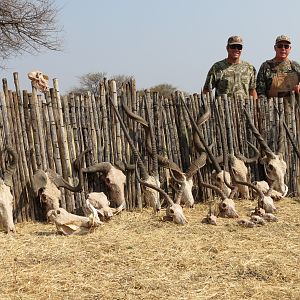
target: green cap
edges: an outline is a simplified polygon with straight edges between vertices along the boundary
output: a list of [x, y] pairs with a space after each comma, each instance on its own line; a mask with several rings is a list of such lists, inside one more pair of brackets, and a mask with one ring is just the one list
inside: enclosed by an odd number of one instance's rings
[[227, 44], [229, 45], [238, 44], [243, 45], [243, 41], [242, 37], [238, 36], [232, 36], [228, 38]]
[[285, 35], [281, 35], [277, 37], [275, 43], [276, 44], [280, 42], [287, 42], [291, 44], [291, 40], [289, 36]]

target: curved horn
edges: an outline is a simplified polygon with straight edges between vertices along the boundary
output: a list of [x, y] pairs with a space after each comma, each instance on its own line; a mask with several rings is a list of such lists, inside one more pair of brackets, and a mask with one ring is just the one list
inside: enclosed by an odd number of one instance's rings
[[287, 128], [287, 123], [286, 125], [285, 121], [283, 121], [283, 125], [286, 131], [288, 137], [293, 147], [298, 158], [299, 160], [300, 158], [300, 152], [296, 144], [295, 138], [292, 135], [288, 127]]
[[284, 128], [283, 121], [284, 123], [283, 117], [283, 113], [281, 112], [279, 119], [280, 124], [279, 125], [279, 129], [278, 146], [278, 153], [281, 153], [283, 155], [285, 152], [285, 141]]
[[153, 170], [152, 170], [155, 176], [158, 176], [158, 157], [156, 142], [156, 138], [154, 132], [154, 124], [151, 119], [150, 112], [150, 108], [149, 108], [151, 96], [150, 98], [150, 93], [147, 89], [146, 91], [145, 106], [149, 124], [149, 130], [151, 141], [152, 152]]
[[202, 152], [199, 158], [193, 162], [191, 164], [188, 169], [186, 173], [186, 177], [189, 178], [193, 177], [194, 174], [196, 174], [196, 172], [206, 164], [207, 157], [207, 153], [203, 151]]
[[[215, 104], [215, 109], [217, 120], [217, 124], [218, 122], [220, 132], [223, 155], [223, 159], [224, 169], [225, 171], [228, 167], [228, 149], [226, 143], [226, 134], [224, 130], [224, 127], [221, 121], [221, 119], [217, 105]], [[229, 113], [228, 111], [228, 116], [225, 117], [229, 119]], [[232, 151], [229, 151], [230, 154], [233, 153], [233, 148]], [[220, 100], [221, 100], [220, 96], [219, 99]], [[226, 121], [226, 125], [227, 127], [227, 123]], [[227, 99], [226, 96], [225, 98]], [[226, 102], [227, 104], [227, 101]]]
[[249, 113], [245, 108], [244, 111], [244, 112], [246, 116], [251, 129], [253, 133], [257, 139], [262, 148], [266, 153], [266, 155], [270, 158], [275, 158], [275, 154], [274, 153], [269, 147], [266, 142], [263, 138], [262, 136], [257, 129], [251, 119], [251, 117]]
[[250, 183], [246, 181], [242, 181], [236, 180], [234, 173], [232, 172], [231, 165], [229, 165], [229, 170], [231, 175], [232, 181], [236, 184], [245, 185], [253, 189], [257, 192], [259, 196], [258, 201], [258, 207], [261, 208], [263, 207], [263, 201], [264, 196], [263, 192], [251, 183]]
[[82, 169], [83, 173], [92, 173], [99, 172], [108, 173], [111, 168], [112, 168], [112, 164], [109, 162], [101, 162], [88, 167]]
[[116, 115], [119, 120], [121, 126], [124, 132], [124, 134], [133, 152], [135, 160], [141, 170], [142, 174], [142, 177], [145, 181], [148, 177], [149, 179], [149, 174], [144, 164], [136, 147], [135, 146], [133, 141], [122, 118], [118, 110], [115, 106], [110, 96], [109, 99], [109, 100], [112, 107]]
[[69, 182], [64, 179], [61, 175], [57, 174], [54, 170], [50, 169], [48, 169], [47, 172], [50, 179], [58, 188], [61, 187], [63, 187], [73, 192], [78, 192], [82, 191], [82, 187], [81, 176], [79, 176], [79, 181], [76, 187], [69, 184]]
[[[204, 114], [197, 118], [197, 123], [196, 123], [198, 128], [204, 123], [208, 120], [211, 114], [210, 108], [209, 110], [207, 107], [208, 106], [205, 106], [205, 110]], [[193, 138], [195, 147], [198, 152], [201, 153], [203, 152], [203, 144], [201, 143], [199, 135], [197, 134], [195, 130], [193, 132]]]
[[216, 159], [206, 142], [195, 121], [184, 100], [183, 96], [180, 93], [180, 98], [188, 114], [195, 131], [196, 131], [209, 157], [215, 168], [218, 173], [221, 172], [221, 168], [219, 164], [216, 160]]
[[122, 102], [122, 106], [126, 114], [132, 119], [146, 127], [149, 128], [149, 124], [148, 123], [145, 119], [138, 115], [133, 113], [129, 108], [124, 102], [123, 100]]
[[51, 181], [59, 188], [59, 187], [63, 187], [73, 192], [81, 192], [82, 190], [83, 176], [82, 164], [82, 160], [84, 156], [87, 152], [92, 151], [89, 149], [87, 149], [80, 154], [73, 163], [74, 167], [78, 168], [79, 176], [78, 184], [75, 186], [70, 185], [69, 182], [64, 179], [61, 175], [57, 174], [54, 170], [50, 169], [47, 170], [48, 175]]
[[148, 183], [140, 178], [137, 167], [137, 163], [136, 165], [136, 176], [139, 183], [145, 186], [153, 189], [159, 192], [167, 201], [170, 205], [173, 205], [174, 203], [173, 201], [167, 193], [162, 189], [155, 185]]
[[223, 200], [227, 199], [226, 195], [225, 195], [221, 189], [214, 185], [201, 181], [200, 184], [205, 187], [208, 188], [213, 189], [221, 198]]
[[244, 162], [244, 163], [248, 163], [248, 164], [252, 163], [257, 162], [260, 156], [260, 153], [257, 147], [253, 144], [247, 141], [248, 145], [254, 150], [255, 154], [252, 158], [247, 158], [241, 154], [237, 154], [236, 157]]
[[8, 186], [12, 187], [13, 186], [12, 177], [13, 175], [16, 171], [17, 163], [18, 159], [16, 150], [12, 147], [11, 146], [7, 146], [6, 149], [7, 153], [11, 155], [11, 160], [8, 166], [3, 175], [4, 183]]
[[[141, 124], [144, 128], [146, 136], [146, 145], [147, 151], [153, 160], [157, 157], [157, 160], [162, 167], [171, 169], [176, 172], [178, 176], [182, 176], [182, 171], [180, 168], [176, 163], [172, 161], [167, 158], [157, 154], [153, 154], [158, 151], [156, 151], [156, 146], [153, 150], [153, 140], [155, 141], [151, 135], [151, 124], [149, 123], [141, 117], [137, 115], [130, 111], [130, 110], [123, 102], [122, 105], [125, 111], [128, 115], [129, 117]], [[149, 112], [147, 103], [146, 102], [146, 108], [149, 119]]]

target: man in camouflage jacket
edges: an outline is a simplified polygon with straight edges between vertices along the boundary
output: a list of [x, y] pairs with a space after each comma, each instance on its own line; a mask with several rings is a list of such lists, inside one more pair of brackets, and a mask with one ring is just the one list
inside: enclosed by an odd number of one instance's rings
[[299, 94], [300, 88], [299, 84], [300, 78], [300, 65], [295, 61], [289, 60], [288, 57], [291, 51], [291, 39], [285, 35], [281, 35], [276, 38], [274, 49], [276, 54], [274, 58], [270, 60], [265, 61], [260, 67], [257, 77], [257, 92], [258, 96], [273, 97], [290, 97], [292, 90]]
[[210, 89], [215, 89], [215, 95], [219, 96], [226, 93], [228, 97], [240, 96], [244, 98], [249, 98], [250, 95], [257, 99], [256, 90], [256, 71], [253, 65], [245, 61], [240, 60], [241, 53], [243, 48], [243, 39], [239, 36], [232, 36], [228, 38], [226, 49], [227, 49], [228, 57], [214, 64], [210, 69], [206, 78], [203, 90], [204, 93], [208, 93]]

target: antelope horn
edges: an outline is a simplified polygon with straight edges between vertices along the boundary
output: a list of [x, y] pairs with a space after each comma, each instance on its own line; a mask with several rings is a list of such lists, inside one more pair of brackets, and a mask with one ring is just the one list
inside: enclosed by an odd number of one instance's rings
[[281, 113], [279, 119], [280, 124], [278, 141], [278, 153], [284, 154], [285, 152], [285, 141], [284, 128], [283, 121], [284, 123], [283, 117], [283, 113]]
[[17, 164], [18, 159], [16, 150], [10, 146], [7, 146], [6, 149], [7, 153], [11, 155], [11, 160], [8, 166], [3, 175], [3, 177], [4, 183], [12, 188], [13, 184], [12, 179], [13, 174], [16, 172]]
[[194, 174], [196, 174], [196, 172], [206, 164], [207, 157], [207, 153], [203, 151], [202, 152], [199, 158], [193, 162], [192, 162], [187, 171], [185, 175], [186, 175], [187, 178], [189, 178], [193, 177]]
[[112, 164], [109, 162], [101, 162], [88, 167], [82, 169], [84, 173], [92, 173], [99, 172], [108, 173], [111, 168], [112, 168]]
[[262, 148], [266, 153], [266, 155], [270, 158], [275, 158], [275, 154], [274, 153], [269, 147], [266, 142], [263, 138], [262, 136], [257, 129], [251, 119], [249, 112], [245, 109], [244, 108], [244, 112], [246, 116], [251, 129], [253, 133], [257, 139]]
[[146, 146], [147, 150], [151, 157], [153, 161], [153, 170], [155, 175], [159, 174], [158, 173], [158, 162], [159, 160], [157, 152], [156, 144], [156, 140], [154, 136], [153, 127], [152, 121], [151, 123], [150, 120], [150, 116], [148, 102], [148, 96], [145, 102], [146, 111], [148, 118], [149, 122], [148, 123], [145, 119], [138, 115], [133, 113], [125, 103], [123, 101], [122, 104], [124, 110], [129, 117], [139, 123], [144, 127], [146, 135]]
[[293, 147], [298, 158], [299, 160], [300, 158], [300, 152], [296, 144], [295, 140], [285, 122], [286, 121], [283, 121], [283, 125], [286, 131], [288, 137]]
[[[151, 136], [151, 124], [146, 121], [146, 120], [130, 111], [131, 110], [127, 107], [125, 103], [121, 103], [125, 111], [128, 115], [128, 116], [139, 123], [144, 127], [146, 135], [146, 143], [147, 151], [153, 160], [157, 157], [157, 160], [161, 166], [167, 168], [171, 169], [176, 172], [179, 176], [183, 173], [179, 166], [174, 162], [160, 155], [156, 154], [157, 155], [153, 154], [158, 151], [156, 151], [156, 146], [153, 150], [153, 144]], [[147, 112], [149, 117], [148, 105], [146, 105]]]
[[180, 204], [180, 203], [183, 193], [184, 190], [186, 185], [183, 177], [182, 176], [182, 180], [177, 179], [174, 175], [172, 170], [170, 170], [171, 177], [178, 183], [180, 184], [180, 189], [176, 190], [176, 194], [177, 192], [175, 202], [176, 204]]
[[225, 200], [227, 197], [226, 196], [221, 189], [214, 185], [201, 181], [200, 184], [205, 187], [208, 188], [212, 189], [220, 196], [222, 200]]
[[144, 127], [149, 128], [149, 124], [145, 119], [138, 115], [133, 113], [129, 108], [124, 102], [123, 100], [122, 102], [122, 106], [127, 115], [132, 119], [139, 123], [143, 125]]
[[152, 170], [155, 176], [158, 176], [158, 157], [156, 142], [156, 138], [154, 132], [154, 125], [151, 119], [150, 112], [150, 108], [149, 108], [151, 96], [150, 98], [150, 93], [147, 89], [146, 91], [145, 106], [149, 124], [149, 132], [151, 140], [151, 149], [153, 165], [153, 169]]
[[[210, 108], [209, 110], [207, 107], [208, 106], [205, 106], [205, 110], [204, 114], [197, 118], [197, 126], [198, 128], [204, 123], [208, 120], [211, 114]], [[203, 145], [200, 140], [199, 135], [195, 132], [197, 131], [193, 131], [193, 135], [194, 143], [196, 150], [201, 153], [203, 152]]]
[[82, 159], [87, 152], [92, 151], [89, 149], [87, 149], [80, 154], [73, 163], [75, 168], [79, 171], [79, 180], [77, 185], [75, 186], [70, 185], [68, 181], [67, 181], [61, 176], [51, 169], [48, 169], [47, 171], [49, 175], [50, 180], [59, 188], [59, 187], [63, 187], [73, 192], [78, 192], [82, 191], [83, 175], [82, 166], [81, 168], [82, 163]]
[[259, 196], [258, 199], [258, 207], [261, 208], [263, 207], [263, 201], [264, 195], [261, 190], [251, 183], [250, 183], [246, 181], [242, 181], [236, 180], [234, 173], [233, 174], [232, 170], [230, 166], [230, 172], [232, 179], [233, 180], [235, 184], [245, 185], [253, 189], [257, 192]]
[[124, 123], [123, 119], [122, 119], [120, 114], [115, 106], [110, 96], [109, 99], [110, 103], [114, 110], [116, 115], [119, 120], [121, 126], [124, 132], [124, 134], [133, 152], [135, 160], [141, 170], [142, 174], [142, 178], [146, 180], [148, 177], [149, 179], [149, 174], [144, 164], [136, 147], [135, 146], [133, 141], [130, 136], [126, 126]]
[[170, 205], [174, 205], [174, 203], [173, 201], [167, 193], [162, 189], [155, 185], [149, 183], [145, 181], [140, 178], [137, 166], [137, 163], [136, 166], [136, 176], [139, 183], [145, 186], [153, 189], [159, 192], [167, 201]]
[[253, 163], [258, 161], [256, 160], [258, 160], [260, 156], [260, 152], [259, 151], [255, 145], [247, 141], [248, 145], [254, 150], [255, 154], [252, 158], [247, 158], [241, 154], [237, 154], [236, 157], [241, 160], [245, 163], [249, 163], [247, 164]]
[[205, 140], [197, 125], [188, 108], [186, 104], [182, 95], [180, 95], [180, 98], [188, 114], [195, 131], [196, 131], [209, 157], [215, 168], [218, 173], [221, 172], [221, 168], [219, 164], [216, 160], [216, 159], [208, 145], [207, 145]]

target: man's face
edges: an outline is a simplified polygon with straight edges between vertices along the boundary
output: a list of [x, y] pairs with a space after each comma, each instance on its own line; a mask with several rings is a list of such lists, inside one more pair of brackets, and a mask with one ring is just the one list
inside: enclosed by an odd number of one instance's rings
[[283, 59], [287, 58], [291, 50], [291, 46], [288, 42], [282, 41], [280, 42], [278, 42], [274, 47], [274, 49], [276, 53], [276, 58]]
[[240, 56], [243, 48], [243, 45], [239, 44], [233, 44], [231, 45], [227, 45], [227, 47], [228, 57], [237, 60], [235, 59], [239, 59]]

